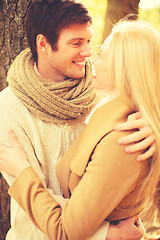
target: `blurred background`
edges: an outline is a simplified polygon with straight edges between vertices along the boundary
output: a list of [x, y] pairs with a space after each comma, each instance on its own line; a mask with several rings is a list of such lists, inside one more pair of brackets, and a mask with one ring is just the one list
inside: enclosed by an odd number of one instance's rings
[[97, 52], [97, 48], [109, 34], [112, 28], [113, 24], [114, 24], [126, 15], [131, 13], [136, 14], [138, 18], [148, 22], [153, 26], [157, 28], [160, 32], [160, 0], [105, 0], [83, 0], [83, 1], [89, 9], [93, 17], [94, 21], [93, 20], [94, 35], [92, 43], [93, 49], [93, 56], [98, 53]]
[[[150, 23], [154, 27], [160, 31], [160, 0], [83, 0], [83, 1], [89, 9], [94, 19], [93, 23], [94, 35], [92, 42], [93, 52], [93, 57], [95, 57], [99, 51], [99, 47], [107, 36], [108, 36], [111, 30], [113, 25], [125, 16], [131, 13], [135, 14], [134, 18], [141, 19]], [[8, 70], [11, 64], [14, 59], [21, 51], [27, 47], [24, 29], [24, 25], [25, 17], [32, 0], [0, 0], [0, 91], [4, 89], [7, 85], [6, 78]], [[4, 240], [7, 232], [10, 226], [10, 209], [9, 211], [10, 198], [7, 192], [8, 190], [8, 186], [0, 173], [0, 240]], [[160, 239], [160, 224], [158, 223], [151, 224], [147, 222], [146, 226], [150, 239]]]

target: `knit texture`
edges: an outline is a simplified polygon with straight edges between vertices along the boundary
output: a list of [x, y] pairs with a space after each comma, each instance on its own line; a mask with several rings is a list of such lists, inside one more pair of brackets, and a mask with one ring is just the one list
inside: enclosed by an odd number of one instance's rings
[[[48, 189], [50, 193], [58, 195], [57, 201], [62, 205], [64, 204], [65, 200], [59, 196], [63, 194], [56, 176], [55, 168], [58, 162], [84, 126], [83, 119], [78, 117], [78, 124], [71, 119], [73, 124], [69, 125], [67, 120], [64, 120], [59, 117], [59, 113], [52, 114], [49, 112], [55, 110], [55, 100], [58, 105], [58, 99], [61, 99], [58, 107], [62, 106], [62, 102], [68, 98], [68, 94], [71, 94], [72, 87], [65, 89], [63, 84], [64, 91], [62, 92], [59, 84], [47, 81], [35, 73], [33, 67], [34, 63], [30, 51], [27, 49], [16, 58], [11, 67], [8, 74], [9, 87], [0, 93], [0, 144], [7, 146], [12, 146], [8, 137], [8, 130], [13, 129], [23, 147], [27, 152], [29, 162], [41, 179], [43, 183]], [[48, 238], [34, 225], [26, 214], [15, 201], [11, 198], [11, 228], [7, 235], [6, 240], [48, 240]], [[87, 97], [89, 107], [88, 110], [91, 108], [95, 101], [94, 92], [90, 88], [89, 96], [93, 95], [93, 99], [90, 103]], [[14, 182], [14, 178], [4, 173], [3, 175], [10, 186]], [[104, 229], [99, 236], [106, 235], [107, 228]], [[67, 101], [70, 103], [75, 102], [73, 97]], [[82, 95], [87, 96], [87, 91], [82, 90]], [[79, 98], [75, 96], [75, 101], [78, 103]], [[82, 101], [79, 101], [79, 106], [83, 106]], [[74, 96], [76, 91], [76, 87], [74, 84]], [[64, 108], [69, 105], [65, 101]], [[93, 84], [88, 82], [89, 86]], [[98, 239], [105, 239], [101, 237]], [[64, 82], [66, 85], [67, 81]], [[56, 123], [56, 118], [58, 119]], [[51, 120], [52, 117], [53, 123]]]
[[[9, 129], [13, 129], [20, 142], [27, 153], [29, 162], [41, 179], [44, 185], [48, 188], [50, 193], [59, 195], [62, 194], [59, 183], [56, 176], [55, 168], [58, 162], [61, 158], [64, 153], [68, 148], [77, 136], [85, 124], [82, 122], [70, 125], [64, 124], [60, 124], [48, 123], [40, 120], [30, 113], [21, 100], [17, 98], [9, 86], [5, 90], [0, 93], [0, 144], [11, 147], [10, 141], [8, 138], [8, 133]], [[15, 201], [11, 198], [11, 228], [7, 235], [6, 240], [48, 240], [48, 238], [34, 225], [26, 214]], [[11, 175], [3, 174], [3, 175], [10, 186], [13, 183], [14, 179]], [[57, 199], [59, 203], [63, 205], [63, 199]]]
[[51, 82], [36, 74], [33, 67], [34, 65], [34, 61], [32, 57], [32, 53], [28, 47], [27, 49], [21, 52], [16, 58], [10, 68], [7, 79], [9, 83], [14, 92], [23, 102], [32, 114], [43, 121], [54, 123], [61, 123], [77, 121], [82, 121], [96, 104], [96, 94], [95, 94], [91, 61], [88, 59], [86, 62], [86, 73], [84, 77], [80, 79], [68, 79], [62, 82]]
[[[56, 194], [58, 195], [53, 197], [63, 206], [65, 202], [60, 196], [62, 193], [56, 175], [55, 168], [64, 153], [78, 135], [84, 125], [83, 122], [70, 125], [66, 124], [58, 124], [48, 123], [40, 120], [30, 113], [21, 100], [16, 97], [10, 87], [8, 87], [0, 93], [0, 144], [11, 146], [10, 141], [8, 138], [8, 133], [9, 129], [13, 129], [23, 147], [27, 152], [29, 161], [34, 169], [48, 189], [51, 194]], [[6, 240], [49, 240], [31, 221], [27, 215], [13, 199], [11, 199], [11, 228], [7, 235]], [[105, 226], [99, 228], [99, 229], [90, 239], [98, 240], [105, 239], [107, 232], [107, 224], [105, 221]], [[4, 173], [3, 175], [10, 186], [14, 182], [14, 178]]]

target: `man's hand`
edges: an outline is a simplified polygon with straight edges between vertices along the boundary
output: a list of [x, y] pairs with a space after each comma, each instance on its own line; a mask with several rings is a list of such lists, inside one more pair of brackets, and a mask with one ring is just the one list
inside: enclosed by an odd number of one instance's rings
[[127, 121], [124, 123], [116, 125], [114, 129], [117, 131], [131, 130], [135, 129], [139, 129], [139, 131], [133, 133], [125, 137], [119, 139], [119, 144], [123, 145], [133, 143], [135, 143], [131, 145], [126, 147], [126, 151], [127, 153], [131, 153], [146, 149], [147, 149], [144, 153], [138, 156], [137, 159], [138, 161], [145, 160], [152, 156], [155, 152], [156, 149], [155, 138], [154, 134], [151, 128], [145, 119], [141, 116], [140, 112], [136, 112], [136, 113], [129, 115]]
[[139, 217], [139, 215], [135, 215], [134, 217], [126, 219], [127, 220], [120, 221], [120, 223], [116, 225], [114, 225], [110, 224], [109, 229], [108, 231], [106, 240], [137, 240], [142, 238], [144, 233], [144, 229], [142, 225], [140, 224], [138, 219]]

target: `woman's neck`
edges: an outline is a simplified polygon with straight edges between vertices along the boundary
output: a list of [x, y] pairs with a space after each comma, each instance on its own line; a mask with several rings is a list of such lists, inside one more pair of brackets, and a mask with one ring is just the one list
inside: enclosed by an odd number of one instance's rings
[[117, 88], [115, 88], [106, 92], [109, 94], [110, 98], [110, 99], [114, 99], [118, 97], [119, 97], [119, 92], [118, 94]]

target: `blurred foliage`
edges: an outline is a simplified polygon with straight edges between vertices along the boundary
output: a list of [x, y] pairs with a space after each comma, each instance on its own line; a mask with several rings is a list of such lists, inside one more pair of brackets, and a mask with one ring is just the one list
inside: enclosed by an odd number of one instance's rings
[[154, 27], [160, 31], [160, 6], [159, 8], [145, 9], [139, 9], [139, 19], [141, 19], [148, 22]]
[[[92, 40], [93, 52], [93, 58], [98, 52], [99, 47], [102, 43], [102, 37], [104, 25], [104, 21], [106, 12], [107, 4], [107, 0], [82, 0], [89, 9], [93, 17], [93, 25], [94, 35]], [[139, 7], [139, 19], [141, 19], [150, 23], [151, 23], [152, 26], [156, 28], [160, 31], [160, 6], [159, 8], [145, 9], [140, 9]]]
[[95, 56], [99, 50], [98, 50], [100, 45], [102, 44], [102, 39], [104, 24], [105, 15], [107, 6], [107, 0], [83, 0], [83, 1], [90, 11], [93, 17], [93, 25], [94, 35], [92, 41], [93, 52], [93, 56]]

